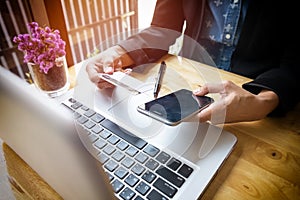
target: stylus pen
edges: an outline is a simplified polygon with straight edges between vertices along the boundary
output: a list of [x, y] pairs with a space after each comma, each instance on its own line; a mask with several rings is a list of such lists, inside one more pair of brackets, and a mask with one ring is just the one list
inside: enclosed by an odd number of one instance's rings
[[158, 74], [158, 77], [157, 77], [154, 89], [154, 98], [157, 98], [159, 92], [162, 84], [163, 77], [165, 73], [166, 67], [167, 67], [165, 61], [162, 61], [160, 67]]

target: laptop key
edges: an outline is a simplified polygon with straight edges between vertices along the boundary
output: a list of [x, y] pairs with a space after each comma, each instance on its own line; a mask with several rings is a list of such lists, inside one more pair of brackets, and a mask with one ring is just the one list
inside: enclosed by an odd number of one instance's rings
[[81, 124], [83, 124], [88, 121], [88, 118], [84, 117], [86, 116], [82, 116], [78, 118], [77, 121]]
[[136, 200], [144, 200], [142, 197], [138, 196], [137, 196], [133, 199]]
[[160, 178], [159, 178], [154, 182], [153, 186], [166, 195], [171, 198], [176, 194], [177, 190], [176, 188], [171, 185]]
[[128, 157], [126, 157], [122, 162], [121, 164], [126, 167], [129, 168], [135, 163], [134, 160]]
[[75, 102], [75, 103], [70, 106], [74, 109], [77, 109], [83, 105], [79, 102]]
[[149, 183], [152, 183], [153, 181], [157, 176], [153, 173], [149, 171], [148, 171], [143, 174], [142, 179], [143, 179]]
[[102, 139], [98, 139], [94, 144], [97, 148], [101, 149], [107, 145], [106, 141], [105, 141]]
[[114, 145], [115, 144], [120, 140], [117, 136], [113, 135], [107, 140], [107, 141], [112, 144]]
[[131, 146], [126, 150], [126, 154], [127, 154], [132, 157], [137, 154], [138, 150], [135, 148]]
[[106, 118], [103, 117], [103, 116], [97, 113], [91, 117], [91, 121], [92, 120], [97, 123], [99, 123]]
[[149, 156], [153, 157], [157, 155], [160, 150], [156, 147], [150, 144], [148, 144], [143, 151], [149, 155]]
[[104, 167], [108, 170], [112, 172], [113, 171], [118, 167], [118, 165], [115, 161], [111, 160], [109, 160], [105, 165]]
[[98, 134], [104, 129], [100, 127], [101, 126], [96, 125], [90, 130], [96, 134]]
[[87, 111], [90, 109], [88, 107], [83, 105], [81, 108], [82, 110]]
[[128, 143], [124, 142], [126, 141], [121, 141], [117, 144], [117, 148], [118, 148], [123, 151], [124, 150], [129, 146]]
[[156, 160], [157, 160], [162, 163], [164, 164], [169, 160], [171, 156], [165, 152], [161, 152], [156, 158]]
[[103, 129], [104, 130], [100, 132], [100, 136], [104, 139], [106, 139], [112, 134], [108, 131]]
[[186, 178], [188, 178], [193, 171], [193, 169], [187, 165], [185, 164], [179, 169], [178, 173], [185, 177]]
[[130, 174], [130, 175], [126, 177], [125, 182], [126, 183], [130, 186], [132, 187], [137, 184], [138, 180], [139, 182], [139, 178], [137, 178], [134, 174]]
[[120, 128], [119, 126], [107, 119], [104, 119], [100, 124], [105, 128], [109, 130], [118, 136], [122, 138], [134, 146], [139, 149], [142, 149], [147, 143], [147, 142], [138, 137], [135, 136], [129, 132], [125, 130]]
[[125, 156], [125, 154], [120, 151], [116, 151], [112, 156], [116, 161], [120, 162]]
[[121, 167], [117, 169], [114, 174], [115, 175], [121, 179], [123, 179], [128, 173], [128, 172], [125, 168]]
[[140, 163], [144, 163], [148, 158], [148, 156], [141, 152], [140, 153], [139, 152], [135, 158], [135, 160], [139, 161]]
[[172, 171], [165, 167], [161, 166], [157, 171], [156, 169], [156, 173], [157, 173], [161, 176], [167, 180], [171, 183], [178, 187], [181, 187], [184, 182], [185, 182], [184, 178], [183, 178]]
[[107, 175], [110, 182], [114, 179], [114, 175], [113, 177], [110, 173], [106, 172]]
[[106, 154], [102, 153], [100, 153], [99, 155], [98, 153], [99, 161], [103, 164], [109, 160], [109, 158]]
[[157, 191], [153, 189], [149, 194], [148, 193], [147, 199], [152, 200], [169, 200]]
[[144, 182], [142, 181], [137, 185], [136, 190], [137, 191], [141, 194], [144, 195], [150, 190], [150, 186]]
[[76, 103], [76, 100], [73, 98], [69, 98], [69, 102], [74, 103]]
[[159, 165], [159, 163], [153, 159], [149, 159], [146, 163], [145, 166], [152, 170], [155, 170]]
[[124, 186], [124, 184], [118, 180], [116, 178], [112, 183], [112, 187], [115, 193], [118, 193]]
[[81, 117], [81, 114], [77, 112], [74, 112], [73, 117], [75, 119], [79, 119], [77, 118]]
[[89, 129], [93, 128], [96, 124], [93, 122], [89, 120], [88, 121], [84, 123], [84, 126], [88, 129]]
[[125, 200], [131, 200], [134, 196], [136, 193], [127, 187], [120, 193], [120, 197], [124, 199]]
[[114, 154], [115, 149], [116, 150], [114, 146], [110, 145], [106, 145], [108, 146], [105, 146], [103, 150], [106, 154], [111, 155], [113, 152]]
[[[93, 143], [98, 139], [98, 137], [92, 133], [88, 135], [89, 140]], [[94, 149], [95, 149], [95, 148], [94, 147]]]
[[181, 161], [177, 160], [179, 159], [172, 158], [168, 163], [167, 166], [173, 170], [176, 171], [179, 167], [181, 165]]
[[137, 163], [137, 164], [133, 166], [131, 170], [137, 175], [139, 176], [140, 175], [145, 171], [145, 168], [141, 165]]
[[85, 116], [91, 118], [89, 117], [93, 116], [96, 112], [90, 109], [86, 110], [86, 112], [84, 114]]

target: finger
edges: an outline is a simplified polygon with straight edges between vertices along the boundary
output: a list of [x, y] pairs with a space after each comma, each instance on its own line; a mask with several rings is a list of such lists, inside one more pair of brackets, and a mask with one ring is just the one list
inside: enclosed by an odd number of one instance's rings
[[124, 73], [128, 75], [132, 72], [132, 69], [131, 68], [127, 68], [123, 70]]
[[118, 59], [115, 59], [113, 63], [115, 71], [122, 71], [122, 66], [123, 68], [122, 63], [122, 62], [120, 58], [116, 58]]
[[203, 86], [201, 87], [200, 87], [193, 91], [193, 94], [197, 96], [203, 96], [209, 93], [208, 89]]
[[218, 83], [207, 83], [201, 87], [195, 90], [194, 89], [194, 94], [200, 96], [207, 95], [205, 94], [212, 93], [224, 93], [225, 91], [225, 87], [227, 83], [228, 82], [220, 82]]
[[99, 75], [98, 77], [98, 73], [100, 73], [99, 68], [95, 65], [89, 65], [86, 67], [86, 71], [90, 80], [94, 83], [98, 83], [100, 80]]
[[213, 124], [218, 124], [227, 122], [226, 121], [226, 106], [223, 101], [219, 101], [221, 102], [215, 102], [211, 104], [211, 105], [204, 109], [198, 114], [199, 120], [201, 122], [209, 121]]
[[110, 64], [105, 64], [104, 63], [103, 68], [104, 73], [111, 74], [114, 72], [114, 67]]
[[106, 58], [104, 61], [104, 71], [107, 73], [113, 73], [114, 71], [118, 71], [122, 70], [123, 64], [119, 54], [115, 53], [117, 52], [112, 52], [111, 56]]
[[211, 109], [211, 105], [209, 106], [198, 113], [199, 121], [201, 122], [205, 122], [210, 120], [211, 118], [211, 111], [212, 113]]
[[100, 89], [110, 88], [114, 88], [115, 86], [112, 84], [108, 82], [103, 80], [103, 81], [97, 83], [97, 87]]

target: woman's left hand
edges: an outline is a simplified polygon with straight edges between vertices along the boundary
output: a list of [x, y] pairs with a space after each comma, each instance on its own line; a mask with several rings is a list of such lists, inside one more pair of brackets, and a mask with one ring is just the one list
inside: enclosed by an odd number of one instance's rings
[[272, 91], [263, 89], [259, 94], [255, 95], [240, 87], [230, 81], [224, 81], [220, 83], [210, 83], [206, 84], [193, 92], [196, 96], [202, 96], [206, 95], [210, 93], [220, 93], [220, 100], [213, 103], [198, 114], [199, 120], [201, 122], [209, 121], [213, 124], [227, 123], [231, 122], [252, 121], [261, 119], [265, 117], [272, 111], [276, 108], [279, 102], [279, 97]]

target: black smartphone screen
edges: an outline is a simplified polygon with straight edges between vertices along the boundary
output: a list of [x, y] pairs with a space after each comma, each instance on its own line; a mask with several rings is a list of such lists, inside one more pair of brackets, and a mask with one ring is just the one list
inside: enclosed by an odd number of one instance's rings
[[179, 90], [162, 97], [158, 98], [139, 106], [138, 110], [143, 113], [169, 125], [175, 125], [196, 113], [213, 102], [212, 98], [205, 96], [197, 96], [193, 95], [191, 91], [184, 89]]

